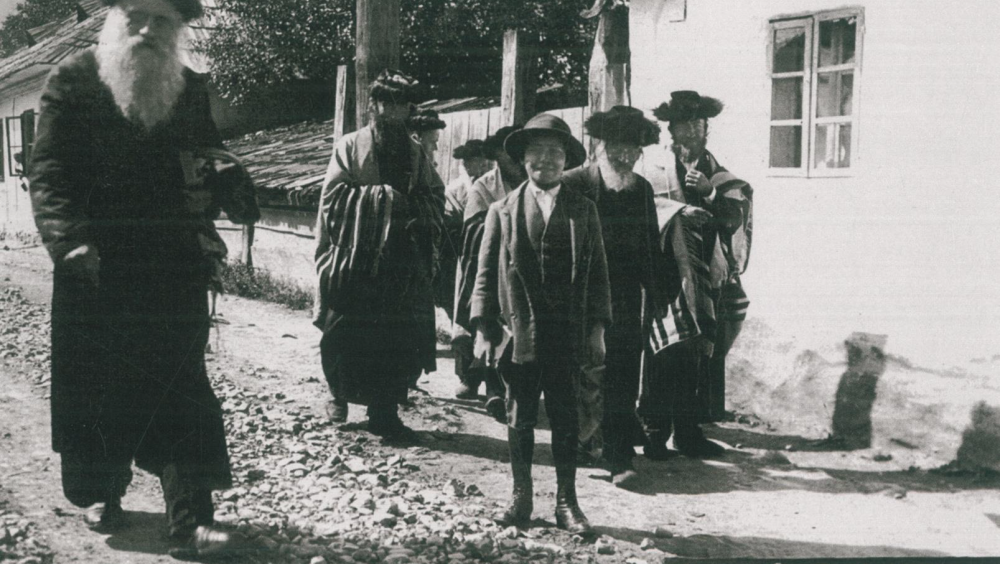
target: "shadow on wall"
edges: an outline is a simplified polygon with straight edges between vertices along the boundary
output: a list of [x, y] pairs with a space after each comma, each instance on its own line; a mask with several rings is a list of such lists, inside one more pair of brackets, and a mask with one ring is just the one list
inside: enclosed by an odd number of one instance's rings
[[988, 405], [984, 402], [980, 402], [973, 408], [971, 416], [971, 425], [962, 433], [962, 442], [957, 454], [956, 461], [957, 467], [964, 470], [1000, 472], [1000, 409]]
[[[731, 354], [727, 378], [727, 407], [734, 412], [757, 416], [768, 432], [819, 440], [814, 447], [829, 450], [878, 449], [889, 453], [904, 448], [911, 463], [921, 468], [935, 468], [957, 460], [972, 468], [1000, 468], [1000, 416], [988, 405], [1000, 409], [1000, 382], [994, 376], [1000, 368], [1000, 360], [941, 368], [921, 367], [886, 350], [887, 336], [856, 333], [843, 342], [831, 344], [819, 350], [803, 348], [792, 335], [780, 332], [760, 319], [749, 318]], [[959, 445], [966, 445], [958, 457]]]
[[834, 445], [850, 450], [869, 448], [872, 443], [872, 412], [876, 398], [879, 378], [885, 373], [886, 361], [884, 350], [888, 336], [855, 333], [846, 341], [848, 368], [841, 378], [836, 393], [830, 442]]

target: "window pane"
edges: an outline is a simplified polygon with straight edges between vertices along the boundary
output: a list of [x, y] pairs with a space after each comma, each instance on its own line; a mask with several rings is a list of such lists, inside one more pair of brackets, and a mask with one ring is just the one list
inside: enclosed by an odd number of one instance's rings
[[803, 71], [804, 67], [805, 39], [805, 28], [787, 28], [774, 30], [773, 44], [774, 49], [773, 73]]
[[851, 156], [851, 124], [823, 124], [817, 126], [816, 133], [815, 160], [814, 165], [816, 169], [843, 168], [850, 168]]
[[770, 168], [800, 168], [802, 164], [802, 130], [801, 126], [772, 126], [770, 144]]
[[802, 119], [803, 80], [800, 76], [791, 78], [777, 79], [772, 80], [772, 95], [771, 120], [794, 119]]
[[856, 26], [857, 27], [856, 17], [851, 17], [840, 19], [821, 21], [819, 25], [819, 67], [843, 64], [849, 64], [854, 62], [855, 52]]
[[832, 72], [818, 73], [817, 92], [817, 117], [841, 116], [849, 116], [852, 112], [853, 90], [853, 71], [842, 71], [840, 72]]

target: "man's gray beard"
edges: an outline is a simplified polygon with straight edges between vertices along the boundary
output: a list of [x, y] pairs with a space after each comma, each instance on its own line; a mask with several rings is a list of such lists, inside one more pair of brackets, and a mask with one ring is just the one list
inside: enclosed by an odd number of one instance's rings
[[128, 37], [125, 28], [115, 18], [116, 11], [112, 10], [101, 34], [99, 44], [95, 52], [98, 64], [98, 73], [101, 80], [110, 90], [117, 105], [125, 117], [150, 129], [169, 118], [185, 86], [183, 67], [175, 48], [168, 53], [143, 47], [137, 47], [137, 39]]
[[605, 182], [608, 186], [616, 189], [625, 188], [632, 186], [635, 180], [634, 168], [606, 157], [604, 157], [608, 166], [601, 168], [602, 175]]

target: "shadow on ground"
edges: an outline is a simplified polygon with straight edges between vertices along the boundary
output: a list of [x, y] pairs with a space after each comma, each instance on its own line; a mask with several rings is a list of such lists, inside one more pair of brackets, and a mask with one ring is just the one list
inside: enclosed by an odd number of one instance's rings
[[109, 536], [106, 540], [106, 544], [116, 551], [166, 555], [170, 547], [166, 533], [166, 517], [164, 513], [154, 513], [139, 511], [126, 511], [125, 524]]
[[624, 541], [637, 544], [649, 538], [658, 549], [681, 558], [676, 559], [670, 558], [670, 562], [684, 562], [690, 560], [700, 562], [715, 562], [719, 559], [735, 559], [741, 562], [748, 562], [740, 555], [755, 554], [754, 562], [780, 558], [784, 562], [813, 558], [824, 563], [832, 559], [853, 558], [862, 559], [866, 562], [880, 558], [890, 559], [894, 562], [909, 561], [913, 558], [928, 562], [942, 562], [946, 554], [928, 550], [916, 550], [887, 546], [859, 546], [804, 542], [758, 537], [748, 537], [697, 535], [680, 538], [654, 538], [647, 532], [624, 528], [596, 527], [600, 533]]

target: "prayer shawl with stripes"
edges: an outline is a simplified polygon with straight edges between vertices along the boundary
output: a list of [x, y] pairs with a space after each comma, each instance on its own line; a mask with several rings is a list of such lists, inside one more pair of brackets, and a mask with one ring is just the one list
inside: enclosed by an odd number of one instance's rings
[[682, 290], [667, 316], [652, 322], [650, 344], [655, 354], [673, 344], [701, 335], [712, 338], [717, 321], [738, 320], [744, 319], [749, 302], [738, 278], [748, 264], [752, 235], [752, 190], [749, 184], [739, 179], [720, 165], [711, 153], [706, 152], [697, 168], [704, 172], [717, 192], [711, 208], [718, 228], [704, 231], [712, 233], [713, 241], [703, 241], [701, 230], [684, 229], [679, 211], [686, 205], [680, 180], [674, 166], [669, 166], [664, 169], [665, 177], [656, 196], [657, 210], [663, 245], [672, 245], [681, 271]]
[[370, 283], [378, 274], [380, 256], [387, 241], [391, 225], [395, 192], [390, 186], [382, 185], [352, 186], [341, 182], [331, 189], [331, 197], [324, 201], [326, 222], [324, 226], [329, 236], [330, 242], [326, 252], [317, 258], [316, 266], [319, 277], [320, 291], [334, 310], [339, 310], [351, 302], [354, 296], [352, 289]]

